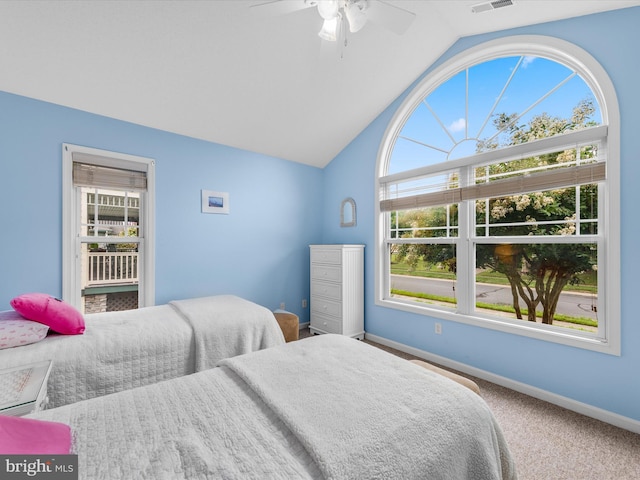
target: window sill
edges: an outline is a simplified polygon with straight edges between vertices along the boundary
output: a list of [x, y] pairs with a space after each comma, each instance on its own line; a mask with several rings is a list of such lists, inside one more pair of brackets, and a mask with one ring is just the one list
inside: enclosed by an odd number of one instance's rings
[[608, 339], [598, 337], [594, 335], [574, 333], [564, 328], [532, 323], [522, 320], [501, 319], [497, 317], [489, 318], [461, 314], [454, 311], [419, 305], [414, 302], [406, 301], [395, 298], [387, 298], [385, 299], [376, 299], [376, 305], [387, 308], [395, 309], [428, 317], [460, 323], [540, 340], [617, 356], [621, 355], [619, 337], [617, 341], [611, 341], [615, 336], [610, 334]]

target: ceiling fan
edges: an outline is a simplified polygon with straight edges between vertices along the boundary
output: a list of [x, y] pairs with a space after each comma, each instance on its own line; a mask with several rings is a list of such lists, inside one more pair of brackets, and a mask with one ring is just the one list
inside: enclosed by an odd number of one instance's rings
[[320, 15], [324, 20], [323, 26], [318, 35], [325, 40], [336, 41], [345, 36], [347, 25], [350, 33], [355, 33], [365, 26], [367, 22], [378, 24], [397, 34], [401, 35], [409, 28], [415, 17], [414, 13], [381, 0], [273, 0], [251, 6], [252, 10], [256, 13], [274, 16], [282, 15], [309, 8], [316, 7]]

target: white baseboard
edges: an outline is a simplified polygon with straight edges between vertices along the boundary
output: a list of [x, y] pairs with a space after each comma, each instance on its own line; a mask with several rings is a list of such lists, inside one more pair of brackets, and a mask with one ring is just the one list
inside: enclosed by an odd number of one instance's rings
[[303, 323], [300, 323], [299, 326], [299, 330], [302, 330], [309, 327], [310, 323], [311, 322], [307, 322]]
[[372, 341], [443, 366], [459, 371], [547, 402], [624, 429], [640, 434], [640, 421], [627, 417], [587, 404], [535, 387], [504, 377], [452, 360], [372, 334], [366, 333], [365, 338]]

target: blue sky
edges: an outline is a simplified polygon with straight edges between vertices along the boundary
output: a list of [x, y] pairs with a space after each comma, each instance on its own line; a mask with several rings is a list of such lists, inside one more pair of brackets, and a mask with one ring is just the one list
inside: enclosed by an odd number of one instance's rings
[[[522, 114], [543, 97], [548, 96], [523, 116], [519, 123], [524, 124], [534, 116], [543, 113], [564, 118], [570, 117], [573, 108], [582, 100], [594, 97], [589, 87], [578, 75], [572, 77], [572, 71], [564, 66], [553, 61], [539, 57], [525, 57], [515, 56], [496, 59], [468, 68], [468, 112], [467, 107], [467, 71], [461, 72], [442, 84], [417, 107], [402, 129], [401, 136], [411, 138], [417, 142], [398, 139], [394, 148], [388, 174], [474, 154], [477, 138], [487, 138], [496, 133], [492, 123], [492, 115], [503, 113], [511, 114], [515, 113]], [[602, 120], [598, 109], [593, 117], [598, 123]], [[430, 147], [415, 143], [420, 142]]]

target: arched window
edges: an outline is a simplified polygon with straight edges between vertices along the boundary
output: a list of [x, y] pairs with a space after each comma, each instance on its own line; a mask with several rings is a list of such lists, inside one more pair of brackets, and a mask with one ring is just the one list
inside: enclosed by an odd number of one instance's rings
[[399, 109], [385, 134], [378, 160], [378, 244], [376, 302], [382, 305], [619, 355], [619, 196], [619, 114], [614, 90], [604, 70], [586, 52], [567, 42], [545, 37], [508, 37], [481, 45], [455, 57], [424, 78]]

